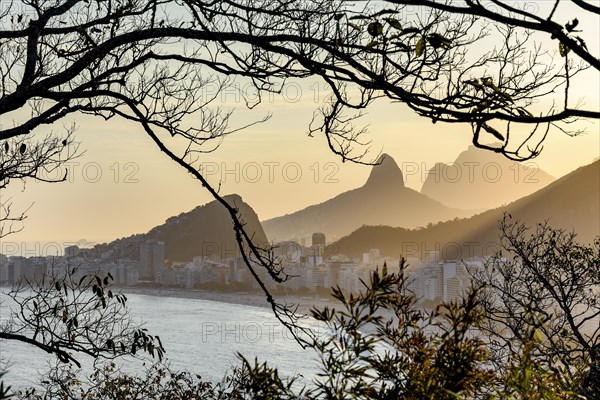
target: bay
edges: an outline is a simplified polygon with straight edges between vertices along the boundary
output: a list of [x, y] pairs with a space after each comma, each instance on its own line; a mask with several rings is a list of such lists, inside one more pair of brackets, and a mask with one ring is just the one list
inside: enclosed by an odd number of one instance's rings
[[[127, 302], [131, 317], [142, 322], [152, 335], [159, 335], [166, 350], [166, 357], [173, 370], [184, 370], [201, 376], [203, 380], [215, 382], [221, 381], [227, 372], [241, 363], [235, 354], [240, 353], [250, 360], [267, 361], [269, 365], [278, 368], [280, 375], [287, 377], [301, 375], [299, 383], [309, 383], [319, 368], [314, 350], [302, 348], [269, 309], [258, 307], [205, 300], [134, 294], [130, 294]], [[31, 346], [13, 341], [1, 341], [0, 346], [0, 356], [3, 362], [2, 366], [8, 370], [4, 381], [15, 389], [37, 385], [54, 358]], [[143, 362], [152, 363], [149, 359], [143, 360], [130, 358], [122, 361], [125, 370], [129, 372], [140, 370]], [[8, 302], [4, 301], [0, 309], [0, 318], [5, 319], [10, 311]], [[91, 370], [91, 360], [81, 355], [84, 373]], [[308, 325], [318, 332], [318, 325], [309, 321]]]

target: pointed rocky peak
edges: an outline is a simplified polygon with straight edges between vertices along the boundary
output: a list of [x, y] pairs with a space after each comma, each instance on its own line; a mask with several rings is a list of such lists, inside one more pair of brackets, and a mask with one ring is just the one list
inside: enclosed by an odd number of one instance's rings
[[379, 159], [377, 165], [373, 166], [370, 174], [365, 186], [377, 186], [404, 187], [403, 173], [395, 161], [390, 155], [382, 154]]
[[[498, 162], [505, 163], [509, 160], [497, 153], [484, 149], [478, 148], [473, 145], [469, 145], [468, 148], [460, 153], [454, 162], [456, 164], [461, 164], [465, 162], [479, 162], [483, 163], [490, 162]], [[495, 148], [501, 148], [503, 144], [499, 142], [493, 142], [486, 145]]]
[[228, 194], [223, 196], [227, 203], [234, 205], [237, 203], [243, 203], [242, 197], [238, 194], [234, 193], [232, 194]]

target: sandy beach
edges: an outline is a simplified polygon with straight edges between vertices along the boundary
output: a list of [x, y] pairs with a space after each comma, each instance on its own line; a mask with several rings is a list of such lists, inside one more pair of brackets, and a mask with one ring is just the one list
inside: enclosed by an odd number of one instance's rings
[[[267, 301], [265, 296], [257, 293], [237, 292], [223, 292], [194, 289], [151, 287], [126, 287], [121, 289], [124, 294], [137, 294], [155, 296], [183, 298], [205, 300], [227, 303], [245, 305], [270, 309], [271, 307]], [[280, 296], [274, 296], [278, 303], [290, 305], [298, 305], [298, 313], [309, 315], [311, 307], [322, 308], [326, 306], [340, 308], [340, 303], [331, 298], [282, 295]]]

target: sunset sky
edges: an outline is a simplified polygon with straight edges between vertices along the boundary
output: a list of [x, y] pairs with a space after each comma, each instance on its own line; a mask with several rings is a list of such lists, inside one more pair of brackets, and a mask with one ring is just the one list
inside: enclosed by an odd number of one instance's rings
[[[2, 201], [12, 198], [14, 210], [23, 210], [31, 205], [23, 231], [3, 239], [1, 253], [7, 243], [18, 244], [31, 256], [38, 241], [41, 249], [48, 242], [69, 243], [84, 239], [93, 242], [101, 242], [145, 231], [164, 222], [168, 218], [213, 200], [201, 185], [161, 153], [138, 126], [120, 121], [105, 122], [98, 119], [77, 117], [77, 139], [86, 153], [69, 166], [71, 173], [68, 182], [56, 184], [14, 182], [2, 195]], [[218, 149], [199, 160], [210, 174], [210, 182], [217, 186], [222, 179], [221, 194], [238, 193], [257, 213], [261, 220], [285, 214], [328, 199], [342, 192], [363, 185], [371, 167], [344, 163], [328, 150], [324, 136], [308, 137], [307, 133], [312, 114], [327, 94], [312, 82], [292, 82], [286, 94], [268, 99], [252, 111], [245, 110], [240, 103], [231, 125], [260, 118], [269, 112], [274, 115], [269, 121], [225, 138]], [[429, 121], [418, 117], [403, 105], [379, 101], [371, 107], [362, 122], [369, 125], [373, 158], [380, 152], [390, 154], [405, 172], [406, 186], [420, 191], [426, 171], [437, 162], [451, 162], [471, 143], [471, 131], [468, 125], [433, 124]], [[539, 167], [557, 178], [591, 162], [600, 155], [600, 127], [597, 122], [581, 121], [581, 126], [587, 128], [587, 134], [577, 137], [569, 137], [552, 129], [541, 155], [534, 161]], [[577, 97], [584, 97], [587, 108], [598, 109], [600, 88], [597, 73], [589, 73], [573, 84]], [[594, 54], [600, 54], [599, 30], [600, 20], [581, 23], [589, 47]], [[62, 123], [52, 127], [56, 133], [62, 133]], [[224, 98], [222, 103], [231, 104], [232, 98]], [[562, 18], [571, 19], [567, 9]], [[407, 177], [406, 170], [414, 172]]]

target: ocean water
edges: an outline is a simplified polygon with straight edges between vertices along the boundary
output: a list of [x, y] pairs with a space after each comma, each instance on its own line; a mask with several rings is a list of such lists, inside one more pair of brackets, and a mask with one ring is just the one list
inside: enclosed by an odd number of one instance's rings
[[[166, 351], [166, 356], [173, 370], [185, 370], [201, 376], [203, 380], [219, 382], [232, 367], [241, 364], [235, 354], [239, 352], [250, 360], [258, 359], [278, 368], [280, 375], [287, 377], [300, 375], [299, 383], [310, 383], [318, 369], [316, 354], [313, 349], [303, 349], [294, 339], [287, 329], [280, 324], [269, 309], [257, 307], [203, 300], [128, 294], [128, 306], [133, 317], [144, 322], [149, 333], [160, 336]], [[4, 378], [6, 383], [17, 389], [36, 385], [54, 358], [31, 346], [10, 341], [1, 341], [0, 346], [1, 365], [9, 371]], [[142, 367], [143, 360], [132, 359], [122, 361], [124, 369], [134, 372]], [[91, 371], [91, 359], [82, 356], [77, 359], [82, 361], [84, 371]], [[0, 318], [5, 319], [10, 311], [6, 300], [0, 308]], [[307, 325], [318, 331], [318, 324], [307, 320]]]
[[[173, 370], [185, 370], [201, 376], [203, 380], [215, 382], [221, 381], [227, 372], [240, 363], [235, 354], [239, 352], [252, 361], [257, 357], [259, 361], [266, 361], [273, 367], [277, 367], [281, 376], [288, 377], [299, 375], [297, 382], [301, 385], [310, 385], [320, 368], [315, 350], [303, 349], [292, 337], [288, 330], [281, 325], [269, 309], [257, 307], [203, 300], [132, 294], [128, 298], [128, 307], [133, 318], [144, 322], [149, 332], [160, 336], [166, 350], [166, 356]], [[31, 346], [11, 341], [0, 341], [0, 367], [9, 370], [3, 380], [15, 389], [37, 386], [55, 358]], [[119, 361], [127, 372], [134, 373], [142, 369], [144, 360], [130, 358]], [[7, 318], [10, 305], [5, 296], [0, 296], [0, 300], [5, 300], [0, 306], [0, 320]], [[82, 356], [77, 359], [83, 363], [83, 375], [91, 371], [91, 360]], [[307, 324], [318, 335], [327, 334], [322, 327], [308, 319]], [[596, 328], [600, 325], [600, 320], [596, 318], [590, 323]], [[380, 351], [390, 350], [381, 346]], [[145, 363], [150, 364], [151, 360], [146, 358]]]

